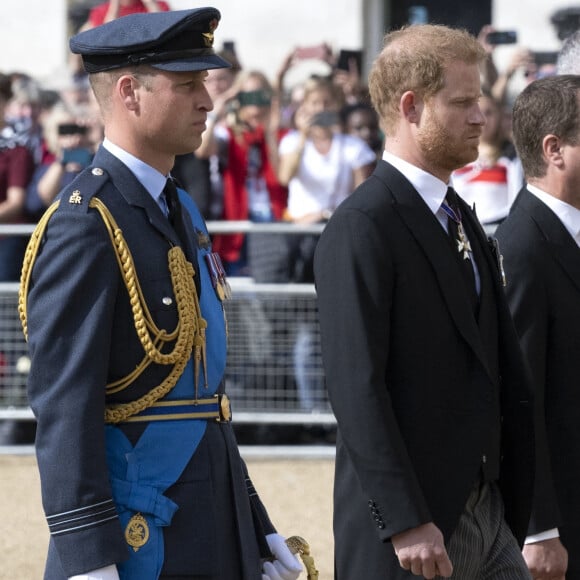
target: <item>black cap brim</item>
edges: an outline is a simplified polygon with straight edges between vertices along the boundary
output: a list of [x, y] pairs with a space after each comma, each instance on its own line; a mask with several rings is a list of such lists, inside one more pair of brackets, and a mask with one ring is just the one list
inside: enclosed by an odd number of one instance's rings
[[201, 57], [197, 57], [194, 59], [175, 60], [166, 62], [149, 62], [148, 65], [154, 68], [171, 72], [189, 72], [225, 68], [229, 68], [233, 65], [218, 55], [214, 54]]

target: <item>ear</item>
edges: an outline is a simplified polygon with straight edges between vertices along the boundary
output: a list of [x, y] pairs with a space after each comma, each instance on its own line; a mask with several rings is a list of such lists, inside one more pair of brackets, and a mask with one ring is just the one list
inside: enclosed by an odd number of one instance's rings
[[558, 167], [562, 167], [564, 163], [564, 160], [562, 152], [563, 144], [559, 136], [548, 134], [542, 140], [542, 150], [547, 163]]
[[407, 91], [401, 96], [400, 103], [400, 110], [409, 123], [417, 124], [420, 120], [423, 107], [423, 101], [412, 91]]
[[140, 97], [139, 93], [140, 83], [134, 76], [127, 74], [128, 75], [123, 75], [117, 80], [116, 87], [117, 95], [128, 110], [134, 111], [138, 110]]

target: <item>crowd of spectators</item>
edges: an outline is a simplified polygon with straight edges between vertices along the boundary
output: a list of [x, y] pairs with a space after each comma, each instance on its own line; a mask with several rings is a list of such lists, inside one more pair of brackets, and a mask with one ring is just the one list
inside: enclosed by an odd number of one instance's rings
[[[230, 42], [221, 55], [232, 63], [232, 69], [211, 71], [207, 83], [215, 108], [208, 116], [205, 138], [199, 151], [178, 157], [173, 174], [198, 204], [206, 220], [289, 221], [303, 223], [324, 222], [340, 202], [371, 172], [374, 160], [382, 155], [382, 135], [375, 112], [370, 105], [359, 58], [340, 58], [327, 43], [290, 49], [274, 79], [269, 79], [260, 71], [242, 65]], [[18, 72], [4, 74], [0, 103], [4, 110], [0, 138], [1, 158], [0, 223], [35, 222], [57, 193], [88, 161], [103, 136], [81, 63], [71, 60], [69, 80], [61, 91], [45, 90], [33, 78]], [[496, 224], [506, 217], [511, 202], [522, 183], [521, 170], [512, 144], [510, 130], [510, 106], [522, 84], [555, 72], [556, 63], [539, 61], [536, 54], [522, 46], [512, 52], [509, 62], [495, 62], [495, 45], [488, 40], [493, 27], [484, 26], [478, 37], [490, 56], [482, 72], [484, 95], [481, 102], [489, 124], [482, 138], [480, 159], [454, 176], [457, 190], [471, 203], [476, 203], [482, 223]], [[293, 237], [256, 237], [240, 234], [215, 235], [214, 242], [229, 275], [250, 275], [261, 281], [309, 281], [309, 239]], [[156, 0], [111, 0], [88, 8], [79, 27], [84, 30], [132, 12], [170, 10], [169, 3]], [[16, 281], [26, 238], [1, 238], [0, 243], [1, 262], [0, 281]], [[308, 58], [323, 61], [329, 72], [324, 76], [316, 75], [290, 87], [284, 81], [290, 68]]]
[[[327, 43], [290, 49], [273, 80], [255, 68], [243, 66], [230, 41], [220, 54], [232, 63], [232, 69], [211, 71], [207, 83], [215, 108], [209, 113], [204, 141], [198, 151], [178, 157], [172, 174], [193, 197], [207, 220], [247, 220], [258, 222], [324, 223], [337, 205], [371, 172], [383, 149], [382, 134], [376, 113], [370, 105], [359, 58], [341, 59]], [[66, 87], [58, 91], [45, 89], [34, 79], [20, 72], [4, 73], [0, 103], [4, 111], [0, 136], [1, 160], [0, 223], [34, 223], [58, 193], [89, 161], [102, 138], [102, 131], [81, 64], [71, 60]], [[508, 62], [496, 62], [495, 46], [488, 38], [493, 26], [484, 26], [478, 37], [490, 56], [482, 70], [484, 93], [481, 104], [488, 122], [480, 145], [480, 159], [453, 175], [456, 190], [470, 203], [475, 203], [481, 223], [495, 225], [503, 220], [524, 179], [511, 139], [510, 110], [513, 99], [528, 81], [556, 72], [556, 63], [537, 59], [538, 54], [522, 47], [513, 50]], [[229, 275], [251, 276], [263, 282], [311, 282], [309, 271], [313, 237], [280, 235], [216, 234], [213, 241]], [[114, 0], [93, 5], [78, 28], [86, 29], [129, 13], [170, 9], [170, 3], [154, 0]], [[0, 239], [0, 281], [17, 281], [26, 240], [24, 236], [5, 236]], [[285, 81], [288, 70], [307, 59], [322, 61], [327, 67], [327, 75], [316, 74], [290, 87]], [[576, 48], [567, 48], [568, 60], [573, 62]]]
[[[194, 199], [207, 220], [249, 220], [254, 222], [325, 223], [337, 206], [372, 170], [383, 149], [383, 136], [376, 113], [370, 104], [366, 83], [356, 51], [345, 59], [324, 42], [314, 47], [296, 47], [289, 50], [273, 80], [243, 61], [230, 41], [219, 54], [232, 63], [232, 68], [210, 71], [206, 85], [214, 103], [201, 147], [195, 152], [178, 157], [172, 174]], [[37, 80], [19, 71], [0, 73], [0, 224], [36, 223], [62, 187], [89, 163], [103, 137], [102, 126], [80, 61], [70, 60], [66, 85], [58, 91], [43, 87]], [[452, 176], [457, 191], [476, 208], [481, 222], [494, 226], [503, 220], [524, 180], [511, 138], [510, 107], [517, 93], [531, 80], [556, 73], [556, 61], [517, 45], [508, 62], [497, 62], [496, 47], [487, 37], [494, 27], [485, 26], [478, 35], [489, 56], [481, 72], [484, 92], [480, 104], [488, 122], [481, 140], [479, 160]], [[235, 233], [214, 235], [213, 243], [230, 276], [249, 276], [260, 282], [312, 282], [312, 258], [317, 236]], [[86, 29], [134, 11], [170, 10], [170, 3], [153, 0], [114, 0], [94, 5], [77, 28]], [[312, 329], [306, 325], [297, 334], [294, 352], [295, 375], [304, 409], [316, 408], [307, 371], [312, 353]], [[19, 280], [27, 236], [1, 234], [0, 239], [0, 282]], [[308, 59], [324, 62], [328, 74], [318, 73], [291, 86], [286, 82], [289, 69]], [[563, 72], [572, 72], [570, 63], [578, 62], [580, 35], [570, 33], [561, 53]]]

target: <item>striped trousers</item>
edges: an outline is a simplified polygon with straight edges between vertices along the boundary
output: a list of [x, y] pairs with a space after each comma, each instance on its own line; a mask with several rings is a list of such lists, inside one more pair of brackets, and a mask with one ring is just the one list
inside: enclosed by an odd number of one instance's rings
[[451, 578], [455, 580], [531, 580], [531, 576], [523, 559], [520, 548], [505, 520], [503, 502], [499, 489], [495, 483], [479, 482], [472, 490], [457, 527], [451, 537], [447, 549], [454, 568]]

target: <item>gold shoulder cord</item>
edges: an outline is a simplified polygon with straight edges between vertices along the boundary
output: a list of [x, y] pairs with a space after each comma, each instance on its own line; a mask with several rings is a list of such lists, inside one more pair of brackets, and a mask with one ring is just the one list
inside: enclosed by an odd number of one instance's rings
[[[107, 207], [97, 198], [91, 198], [89, 206], [99, 212], [108, 231], [130, 300], [136, 332], [145, 352], [144, 358], [134, 371], [121, 379], [106, 386], [106, 394], [122, 391], [133, 383], [151, 363], [174, 366], [163, 382], [135, 401], [105, 408], [105, 421], [109, 423], [119, 423], [149, 407], [173, 389], [187, 364], [193, 348], [195, 371], [195, 398], [198, 398], [198, 383], [200, 366], [202, 362], [206, 381], [205, 329], [208, 324], [202, 317], [194, 281], [193, 266], [186, 259], [180, 247], [172, 247], [167, 254], [178, 314], [178, 324], [171, 334], [156, 326], [145, 301], [135, 269], [132, 256], [121, 231]], [[48, 222], [60, 204], [56, 201], [44, 214], [35, 228], [26, 250], [20, 284], [18, 310], [25, 338], [28, 339], [26, 304], [32, 269]], [[175, 344], [171, 352], [163, 353], [163, 348], [168, 342], [174, 340]]]

